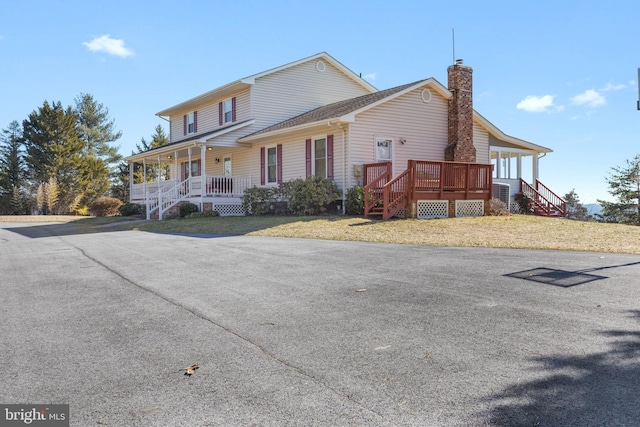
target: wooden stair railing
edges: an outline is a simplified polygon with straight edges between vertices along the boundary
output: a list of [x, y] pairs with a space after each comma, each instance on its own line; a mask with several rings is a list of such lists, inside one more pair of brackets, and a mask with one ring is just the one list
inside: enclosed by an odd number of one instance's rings
[[392, 162], [379, 163], [364, 165], [364, 216], [383, 215], [384, 186], [388, 183], [391, 178], [392, 170]]
[[540, 188], [540, 191], [532, 186], [522, 179], [520, 179], [520, 187], [521, 193], [531, 199], [533, 203], [534, 214], [542, 216], [557, 216], [566, 217], [566, 201], [558, 196], [536, 179], [536, 187]]
[[538, 192], [540, 194], [550, 201], [551, 205], [565, 218], [567, 211], [567, 207], [566, 200], [559, 196], [546, 186], [540, 180], [536, 179], [536, 189]]
[[409, 168], [395, 178], [384, 185], [384, 191], [382, 220], [388, 220], [409, 204], [410, 198], [412, 179], [415, 170], [415, 166]]

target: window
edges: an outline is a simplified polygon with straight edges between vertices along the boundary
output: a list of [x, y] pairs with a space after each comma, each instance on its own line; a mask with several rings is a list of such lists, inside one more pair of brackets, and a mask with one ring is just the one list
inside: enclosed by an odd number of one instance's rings
[[260, 177], [261, 185], [277, 184], [282, 183], [282, 144], [278, 144], [277, 146], [263, 147], [260, 150]]
[[376, 155], [378, 161], [392, 161], [392, 139], [376, 138]]
[[224, 123], [227, 123], [232, 122], [232, 101], [233, 100], [229, 99], [224, 101], [223, 105], [224, 111], [223, 110], [224, 116]]
[[324, 138], [314, 139], [314, 166], [313, 175], [322, 178], [327, 178], [327, 154], [326, 139]]
[[197, 110], [192, 112], [184, 115], [183, 118], [183, 134], [185, 135], [197, 132]]
[[190, 166], [188, 161], [186, 162], [182, 162], [181, 166], [182, 178], [183, 180], [192, 177], [201, 176], [201, 164], [200, 160], [192, 160]]
[[195, 118], [194, 113], [189, 113], [187, 116], [187, 133], [194, 133], [195, 131]]
[[231, 156], [225, 156], [223, 162], [224, 177], [225, 176], [231, 176], [232, 174], [232, 161]]
[[334, 167], [333, 148], [334, 138], [333, 134], [324, 136], [306, 139], [306, 177], [315, 176], [323, 178], [332, 179], [334, 178], [333, 171]]
[[221, 126], [225, 124], [235, 122], [236, 120], [236, 98], [234, 97], [223, 101], [218, 103], [219, 115], [219, 125]]
[[276, 147], [270, 147], [266, 149], [267, 156], [266, 160], [267, 168], [267, 181], [266, 179], [267, 184], [277, 183], [277, 151]]

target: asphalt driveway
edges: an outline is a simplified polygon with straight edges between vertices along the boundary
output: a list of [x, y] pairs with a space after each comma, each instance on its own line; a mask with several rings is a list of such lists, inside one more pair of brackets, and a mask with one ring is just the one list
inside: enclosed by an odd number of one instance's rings
[[[132, 231], [77, 234], [72, 225], [0, 223], [0, 403], [70, 403], [72, 426], [397, 426], [636, 426], [640, 421], [640, 257], [610, 254], [433, 247], [239, 236], [196, 236], [156, 234]], [[189, 378], [179, 368], [196, 363], [201, 368]]]

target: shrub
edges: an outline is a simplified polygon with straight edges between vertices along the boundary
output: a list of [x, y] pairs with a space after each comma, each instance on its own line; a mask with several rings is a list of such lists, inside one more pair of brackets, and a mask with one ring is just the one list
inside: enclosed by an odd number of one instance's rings
[[534, 212], [533, 204], [533, 200], [526, 195], [522, 193], [515, 194], [515, 201], [518, 206], [520, 214], [530, 214]]
[[219, 217], [220, 215], [218, 211], [207, 211], [203, 212], [194, 212], [190, 214], [185, 217], [187, 219], [208, 218], [215, 217]]
[[494, 198], [489, 201], [489, 216], [507, 216], [511, 215], [506, 204], [498, 199]]
[[295, 215], [312, 215], [326, 212], [326, 206], [340, 198], [340, 193], [337, 186], [333, 180], [316, 177], [315, 176], [304, 179], [295, 179], [281, 185], [281, 193], [283, 197], [287, 199], [289, 212]]
[[349, 189], [346, 194], [346, 204], [345, 208], [348, 215], [364, 215], [364, 190], [362, 186], [357, 186]]
[[247, 214], [256, 215], [279, 214], [284, 213], [283, 203], [280, 200], [279, 189], [274, 187], [253, 187], [245, 191], [243, 198], [243, 209]]
[[140, 204], [132, 203], [127, 203], [120, 206], [119, 211], [122, 216], [130, 216], [143, 215], [145, 210], [145, 206]]
[[121, 214], [118, 209], [123, 203], [122, 201], [116, 198], [108, 197], [100, 197], [93, 202], [91, 206], [91, 210], [94, 215], [98, 217], [107, 216], [116, 216]]
[[195, 213], [199, 211], [199, 210], [198, 206], [192, 203], [188, 202], [186, 203], [182, 203], [179, 207], [179, 215], [182, 219], [183, 218], [193, 213]]

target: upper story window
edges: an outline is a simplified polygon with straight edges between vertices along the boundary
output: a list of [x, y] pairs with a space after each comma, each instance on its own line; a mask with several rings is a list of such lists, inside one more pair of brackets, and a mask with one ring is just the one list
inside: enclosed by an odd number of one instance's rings
[[219, 125], [221, 126], [225, 124], [232, 123], [236, 121], [236, 97], [232, 97], [234, 98], [227, 99], [219, 103]]
[[195, 113], [189, 113], [187, 116], [187, 133], [194, 133], [195, 131]]
[[223, 101], [223, 105], [224, 111], [223, 110], [224, 117], [224, 123], [228, 123], [232, 122], [232, 103], [231, 99], [230, 99]]
[[197, 132], [197, 110], [192, 112], [184, 115], [183, 118], [183, 134], [185, 135]]

